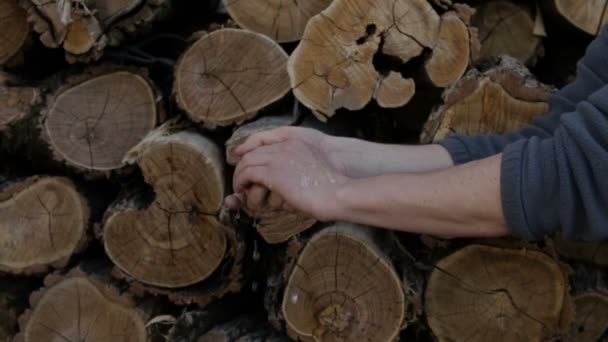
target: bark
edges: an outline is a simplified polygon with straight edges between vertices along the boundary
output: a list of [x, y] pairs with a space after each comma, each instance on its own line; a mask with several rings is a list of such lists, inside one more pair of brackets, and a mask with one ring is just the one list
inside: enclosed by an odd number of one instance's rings
[[40, 39], [44, 45], [50, 48], [61, 48], [65, 50], [66, 60], [71, 63], [80, 62], [87, 62], [97, 60], [101, 57], [106, 47], [120, 45], [130, 36], [147, 31], [153, 23], [163, 18], [169, 11], [170, 2], [166, 0], [92, 0], [88, 1], [76, 0], [53, 0], [49, 1], [33, 0], [19, 0], [22, 6], [27, 9], [28, 21], [32, 22], [34, 30], [40, 34]]
[[293, 339], [299, 339], [303, 341], [324, 340], [332, 341], [336, 340], [363, 341], [369, 340], [390, 341], [397, 337], [403, 324], [406, 301], [401, 281], [388, 258], [379, 248], [373, 232], [366, 229], [345, 224], [337, 224], [315, 234], [306, 244], [297, 259], [295, 266], [289, 276], [283, 295], [281, 311], [285, 321], [287, 331]]
[[554, 89], [535, 80], [528, 70], [511, 57], [503, 56], [477, 69], [472, 69], [456, 84], [446, 90], [443, 95], [443, 104], [430, 115], [421, 135], [421, 143], [428, 143], [443, 139], [453, 134], [473, 135], [494, 133], [501, 134], [529, 125], [535, 117], [545, 114], [549, 108], [547, 100]]
[[[210, 140], [195, 132], [176, 127], [174, 122], [169, 122], [150, 134], [128, 154], [127, 161], [138, 164], [146, 181], [155, 191], [151, 203], [141, 196], [125, 197], [115, 203], [106, 213], [100, 234], [107, 254], [116, 266], [134, 283], [134, 290], [168, 294], [177, 302], [197, 301], [201, 303], [215, 295], [220, 296], [227, 292], [240, 290], [239, 278], [241, 253], [240, 238], [235, 230], [222, 224], [218, 219], [225, 194], [223, 164], [219, 148]], [[226, 279], [221, 279], [222, 286], [216, 290], [217, 294], [206, 294], [201, 289], [199, 299], [196, 294], [197, 285], [209, 277], [221, 266], [222, 271], [226, 270], [225, 261], [231, 263], [227, 270], [234, 270], [237, 274], [222, 272]], [[168, 291], [179, 287], [180, 291]]]
[[45, 108], [42, 113], [42, 135], [53, 153], [54, 158], [81, 172], [102, 173], [121, 169], [125, 166], [124, 159], [127, 152], [141, 141], [157, 124], [161, 117], [161, 104], [158, 100], [158, 93], [143, 69], [133, 69], [108, 65], [89, 69], [82, 74], [68, 77], [62, 80], [64, 85], [51, 92], [47, 99]]

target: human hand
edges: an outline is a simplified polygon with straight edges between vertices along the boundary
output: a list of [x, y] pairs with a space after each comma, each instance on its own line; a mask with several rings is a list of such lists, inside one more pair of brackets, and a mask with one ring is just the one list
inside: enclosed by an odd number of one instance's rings
[[254, 134], [234, 152], [244, 154], [236, 169], [233, 181], [233, 187], [236, 194], [226, 198], [226, 204], [235, 210], [242, 204], [244, 195], [247, 207], [252, 208], [259, 207], [266, 198], [266, 190], [271, 191], [267, 203], [273, 208], [291, 208], [302, 212], [322, 221], [329, 220], [335, 203], [335, 193], [340, 186], [349, 180], [330, 163], [327, 156], [319, 147], [320, 139], [315, 141], [313, 137], [322, 138], [323, 133], [316, 135], [315, 131], [309, 132], [303, 132], [301, 138], [296, 139], [286, 133], [283, 129]]

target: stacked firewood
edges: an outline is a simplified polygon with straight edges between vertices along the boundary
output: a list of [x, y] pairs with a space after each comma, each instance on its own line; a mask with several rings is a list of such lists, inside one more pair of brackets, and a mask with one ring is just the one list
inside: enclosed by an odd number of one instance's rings
[[[306, 126], [330, 133], [390, 143], [432, 143], [456, 133], [473, 135], [505, 132], [525, 126], [548, 111], [548, 96], [574, 77], [575, 63], [608, 18], [608, 1], [560, 0], [541, 1], [359, 0], [236, 0], [191, 2], [175, 0], [0, 0], [0, 285], [0, 340], [31, 341], [368, 341], [421, 340], [462, 341], [538, 341], [543, 340], [592, 341], [608, 338], [608, 284], [606, 272], [608, 245], [568, 242], [553, 236], [534, 244], [509, 239], [447, 241], [427, 236], [404, 235], [342, 222], [321, 222], [296, 211], [265, 206], [230, 213], [223, 205], [223, 198], [231, 192], [231, 174], [239, 159], [233, 150], [253, 133], [284, 126]], [[577, 39], [571, 46], [564, 39]]]

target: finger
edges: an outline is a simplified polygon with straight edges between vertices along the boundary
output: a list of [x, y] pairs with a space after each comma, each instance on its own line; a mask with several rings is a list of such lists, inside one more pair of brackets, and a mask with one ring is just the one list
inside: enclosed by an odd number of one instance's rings
[[244, 192], [253, 185], [259, 185], [263, 186], [268, 189], [272, 189], [271, 178], [269, 175], [269, 168], [266, 166], [250, 166], [241, 170], [235, 174], [233, 181], [233, 187], [235, 192], [239, 193]]
[[282, 208], [284, 202], [283, 198], [279, 194], [275, 192], [271, 192], [268, 199], [268, 203], [270, 207], [274, 209], [278, 209]]
[[234, 152], [236, 155], [241, 156], [261, 146], [275, 144], [283, 141], [287, 139], [289, 130], [283, 126], [282, 128], [278, 128], [253, 134], [246, 139], [244, 143], [237, 147]]
[[224, 199], [224, 204], [229, 208], [232, 210], [239, 210], [241, 207], [243, 202], [242, 195], [238, 194], [231, 194]]
[[265, 187], [258, 185], [253, 185], [247, 190], [246, 195], [246, 199], [247, 207], [251, 209], [256, 209], [262, 207], [267, 197], [268, 191]]
[[277, 150], [276, 146], [264, 146], [250, 152], [243, 156], [241, 160], [237, 165], [235, 169], [233, 180], [233, 189], [236, 189], [236, 180], [239, 174], [244, 170], [250, 167], [261, 166], [268, 166], [273, 159], [276, 159], [276, 150]]
[[282, 205], [282, 209], [288, 211], [294, 211], [293, 207], [291, 207], [285, 200]]

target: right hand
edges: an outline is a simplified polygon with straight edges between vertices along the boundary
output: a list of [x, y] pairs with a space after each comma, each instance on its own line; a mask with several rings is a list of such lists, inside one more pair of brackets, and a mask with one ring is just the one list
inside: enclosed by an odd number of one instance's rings
[[[236, 148], [234, 152], [238, 157], [242, 157], [246, 154], [264, 146], [287, 142], [292, 143], [300, 143], [308, 146], [317, 153], [317, 157], [321, 159], [340, 175], [346, 175], [346, 164], [342, 157], [339, 146], [338, 138], [326, 134], [314, 129], [295, 127], [283, 127], [266, 131], [251, 135], [245, 142]], [[270, 207], [275, 208], [281, 207], [284, 203], [283, 199], [275, 193], [270, 193], [266, 187], [259, 185], [254, 185], [246, 192], [246, 196], [239, 194], [229, 196], [226, 200], [226, 205], [233, 209], [238, 209], [242, 204], [251, 209], [257, 209], [266, 202]]]

